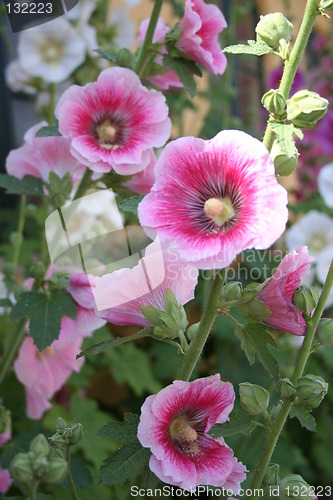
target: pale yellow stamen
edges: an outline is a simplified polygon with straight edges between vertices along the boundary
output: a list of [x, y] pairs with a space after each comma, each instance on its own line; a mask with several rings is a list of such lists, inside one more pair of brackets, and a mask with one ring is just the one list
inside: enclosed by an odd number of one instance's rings
[[220, 227], [224, 224], [236, 214], [234, 210], [231, 202], [229, 198], [225, 197], [226, 198], [211, 198], [207, 200], [204, 205], [204, 211], [207, 216], [212, 220]]
[[173, 440], [177, 442], [180, 446], [187, 454], [194, 455], [198, 454], [200, 450], [197, 441], [198, 435], [196, 430], [192, 427], [190, 422], [183, 416], [178, 417], [172, 421], [169, 428], [170, 434]]
[[58, 62], [62, 57], [64, 50], [64, 48], [62, 44], [57, 40], [46, 40], [40, 47], [40, 51], [41, 57], [43, 61], [50, 64]]
[[96, 131], [99, 138], [99, 142], [100, 146], [106, 149], [116, 149], [120, 146], [116, 144], [118, 128], [110, 123], [108, 119], [107, 121], [96, 127]]
[[43, 351], [43, 355], [44, 354], [48, 356], [53, 356], [55, 353], [54, 349], [50, 347], [46, 347]]

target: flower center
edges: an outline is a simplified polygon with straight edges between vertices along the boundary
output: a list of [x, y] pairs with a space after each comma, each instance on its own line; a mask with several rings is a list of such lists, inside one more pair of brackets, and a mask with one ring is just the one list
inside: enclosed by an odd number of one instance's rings
[[313, 254], [317, 254], [327, 246], [327, 240], [324, 235], [317, 234], [319, 235], [315, 235], [309, 243], [309, 247], [310, 247]]
[[190, 422], [186, 418], [186, 416], [181, 416], [174, 419], [171, 423], [169, 429], [171, 437], [177, 444], [186, 454], [194, 456], [200, 452], [197, 440], [198, 436], [197, 431], [192, 427]]
[[40, 50], [41, 57], [44, 62], [49, 63], [55, 63], [61, 60], [64, 50], [64, 48], [62, 44], [57, 40], [46, 40], [44, 44], [41, 45]]
[[118, 149], [120, 146], [116, 143], [117, 139], [118, 128], [108, 120], [106, 120], [100, 125], [96, 127], [96, 131], [99, 141], [100, 146], [106, 149]]
[[225, 197], [223, 198], [211, 198], [207, 200], [204, 205], [204, 211], [207, 216], [212, 220], [220, 227], [235, 215], [235, 212], [229, 197]]

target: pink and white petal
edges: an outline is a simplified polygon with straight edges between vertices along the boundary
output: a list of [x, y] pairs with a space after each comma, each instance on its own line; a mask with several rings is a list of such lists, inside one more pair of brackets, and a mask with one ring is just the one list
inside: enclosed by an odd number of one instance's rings
[[51, 404], [45, 396], [34, 389], [26, 386], [26, 394], [27, 414], [28, 418], [35, 420], [39, 420], [43, 415], [45, 411], [51, 408]]

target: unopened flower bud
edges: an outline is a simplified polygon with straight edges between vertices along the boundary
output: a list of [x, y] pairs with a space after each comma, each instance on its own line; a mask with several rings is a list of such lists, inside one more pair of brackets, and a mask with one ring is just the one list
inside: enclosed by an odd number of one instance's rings
[[30, 268], [30, 273], [33, 278], [37, 280], [40, 280], [44, 278], [46, 270], [44, 264], [41, 262], [34, 262]]
[[200, 324], [200, 322], [198, 322], [188, 327], [186, 334], [189, 340], [192, 341], [197, 335], [199, 330]]
[[242, 284], [239, 282], [228, 282], [223, 288], [222, 293], [222, 297], [225, 302], [228, 302], [236, 300], [239, 298], [243, 290]]
[[65, 440], [66, 444], [70, 444], [72, 436], [72, 429], [70, 427], [66, 427], [62, 432], [63, 439]]
[[57, 432], [61, 432], [67, 427], [67, 423], [63, 418], [59, 417], [58, 417], [56, 421], [56, 430]]
[[283, 39], [287, 41], [291, 40], [291, 34], [293, 29], [293, 25], [284, 17], [282, 13], [278, 12], [265, 15], [260, 17], [260, 20], [256, 27], [257, 41], [261, 41], [265, 43], [274, 50], [276, 50], [279, 48], [280, 40]]
[[55, 433], [50, 439], [50, 440], [52, 447], [58, 448], [62, 448], [66, 443], [65, 440], [62, 435], [62, 430], [60, 434], [60, 432]]
[[239, 302], [238, 307], [243, 316], [250, 321], [261, 321], [269, 317], [272, 313], [269, 307], [259, 300], [258, 299], [254, 299], [246, 304], [240, 303]]
[[280, 411], [283, 404], [282, 400], [279, 401], [279, 402], [272, 406], [269, 410], [269, 414], [272, 420], [274, 421], [278, 415]]
[[296, 168], [299, 155], [297, 148], [295, 146], [293, 155], [289, 156], [285, 152], [281, 147], [278, 141], [274, 141], [273, 146], [271, 152], [271, 156], [273, 160], [276, 174], [282, 176], [288, 176], [292, 174]]
[[133, 53], [127, 48], [121, 48], [118, 52], [116, 56], [116, 64], [119, 66], [127, 68], [131, 68], [133, 66], [134, 58]]
[[72, 432], [72, 434], [70, 442], [71, 444], [75, 444], [79, 442], [83, 437], [83, 427], [81, 423], [76, 423], [78, 424], [73, 424], [71, 428]]
[[276, 388], [278, 393], [281, 397], [283, 399], [289, 398], [294, 395], [295, 391], [295, 387], [292, 383], [288, 378], [285, 378], [278, 381]]
[[304, 500], [313, 500], [313, 490], [304, 480], [301, 476], [296, 474], [292, 474], [287, 476], [280, 480], [278, 484], [279, 488], [279, 496], [281, 500], [288, 500], [291, 498], [298, 498]]
[[279, 466], [280, 465], [271, 463], [267, 468], [265, 475], [263, 479], [263, 484], [267, 486], [274, 486], [277, 484], [279, 477]]
[[333, 347], [333, 319], [329, 318], [322, 318], [319, 323], [319, 329], [318, 327], [317, 337], [321, 345], [325, 346], [326, 347]]
[[10, 467], [10, 472], [14, 479], [22, 483], [28, 483], [34, 478], [34, 474], [31, 462], [29, 458], [27, 453], [18, 453], [11, 462]]
[[39, 434], [31, 441], [30, 446], [30, 451], [37, 455], [46, 456], [48, 455], [50, 448], [49, 444], [47, 440], [43, 434]]
[[68, 285], [68, 282], [70, 277], [69, 273], [65, 272], [58, 272], [51, 276], [52, 277], [48, 280], [49, 288], [52, 289], [56, 289], [61, 290], [65, 289]]
[[266, 411], [269, 403], [270, 396], [267, 390], [258, 385], [253, 384], [246, 382], [240, 384], [239, 387], [240, 401], [243, 408], [245, 412], [251, 415], [260, 415]]
[[288, 120], [292, 121], [296, 127], [307, 129], [312, 129], [321, 118], [326, 114], [328, 107], [328, 100], [322, 97], [314, 91], [302, 90], [297, 92], [286, 102], [287, 106], [287, 116]]
[[312, 374], [308, 374], [298, 380], [296, 387], [297, 401], [302, 405], [308, 408], [317, 408], [327, 393], [328, 389], [328, 384], [320, 377]]
[[322, 12], [324, 12], [328, 10], [333, 10], [333, 0], [322, 0], [320, 1], [319, 10]]
[[271, 89], [267, 92], [263, 96], [261, 101], [263, 106], [271, 113], [278, 116], [282, 116], [285, 112], [286, 102], [284, 97], [282, 93], [278, 90]]
[[298, 311], [306, 314], [310, 314], [317, 304], [319, 298], [319, 294], [317, 290], [313, 287], [309, 287], [302, 285], [297, 287], [294, 292], [292, 298], [292, 302], [295, 306]]
[[67, 463], [65, 459], [55, 457], [50, 460], [46, 471], [42, 478], [43, 482], [48, 483], [56, 483], [60, 482], [65, 478], [67, 471]]
[[46, 457], [44, 456], [36, 456], [31, 462], [32, 468], [34, 472], [34, 475], [39, 478], [42, 477], [48, 468], [48, 461]]
[[38, 213], [38, 207], [36, 205], [32, 204], [28, 204], [26, 207], [26, 216], [29, 217], [35, 217]]

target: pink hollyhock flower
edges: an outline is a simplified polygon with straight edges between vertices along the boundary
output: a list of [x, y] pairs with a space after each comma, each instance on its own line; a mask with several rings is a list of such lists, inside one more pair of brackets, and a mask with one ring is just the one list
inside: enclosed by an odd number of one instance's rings
[[120, 325], [133, 325], [148, 326], [152, 324], [142, 315], [141, 306], [153, 306], [159, 309], [164, 309], [164, 298], [167, 287], [173, 292], [179, 303], [184, 304], [194, 298], [194, 290], [197, 283], [198, 271], [190, 265], [182, 262], [172, 248], [160, 252], [157, 242], [154, 242], [146, 248], [145, 256], [139, 261], [138, 265], [131, 269], [125, 268], [103, 276], [99, 279], [93, 292], [97, 309], [101, 317], [112, 323]]
[[[148, 79], [152, 84], [159, 88], [163, 90], [167, 90], [171, 87], [178, 88], [182, 88], [183, 86], [178, 77], [173, 71], [169, 70], [161, 74]], [[153, 39], [153, 43], [160, 42], [164, 40], [166, 34], [169, 32], [170, 28], [166, 26], [163, 19], [159, 17], [155, 30]], [[141, 22], [137, 41], [139, 46], [143, 43], [148, 27], [150, 19], [146, 19]], [[154, 62], [159, 65], [163, 66], [162, 62], [163, 56], [157, 56]], [[161, 53], [167, 53], [165, 46], [161, 48]]]
[[143, 171], [133, 175], [131, 179], [123, 184], [128, 188], [134, 192], [140, 194], [148, 194], [150, 191], [155, 181], [154, 169], [156, 162], [156, 158], [154, 153], [151, 149], [150, 156], [151, 160], [148, 166]]
[[0, 446], [1, 446], [7, 442], [11, 439], [11, 427], [9, 430], [4, 433], [0, 434]]
[[282, 234], [288, 218], [287, 203], [287, 192], [276, 180], [273, 163], [267, 150], [262, 143], [243, 132], [233, 130], [220, 132], [215, 138], [208, 141], [191, 137], [182, 138], [168, 144], [164, 149], [155, 167], [156, 181], [151, 191], [139, 205], [139, 219], [147, 234], [151, 236], [156, 232], [163, 243], [172, 242], [179, 252], [181, 258], [202, 269], [227, 267], [239, 253], [248, 248], [266, 249]]
[[8, 470], [0, 468], [0, 493], [1, 493], [5, 494], [10, 488], [13, 483]]
[[168, 116], [168, 108], [165, 102], [165, 97], [159, 92], [155, 90], [149, 90], [142, 85], [137, 75], [129, 69], [115, 67], [104, 70], [99, 76], [97, 82], [89, 83], [83, 87], [75, 85], [66, 90], [58, 102], [55, 114], [59, 121], [59, 131], [67, 138], [72, 139], [71, 150], [73, 155], [96, 172], [108, 172], [113, 168], [118, 174], [127, 175], [139, 172], [147, 166], [150, 160], [149, 150], [153, 147], [162, 147], [170, 136], [171, 122]]
[[305, 246], [298, 250], [294, 250], [286, 255], [282, 260], [272, 277], [259, 293], [256, 298], [263, 302], [271, 311], [272, 315], [262, 321], [272, 327], [278, 329], [297, 335], [305, 335], [306, 329], [306, 324], [303, 318], [291, 301], [292, 296], [296, 288], [301, 285], [301, 277], [310, 273], [310, 265], [314, 258], [309, 256], [307, 247]]
[[45, 411], [51, 407], [50, 400], [57, 391], [62, 387], [73, 371], [79, 371], [83, 363], [83, 358], [76, 360], [76, 356], [80, 350], [82, 342], [82, 336], [78, 330], [75, 321], [63, 316], [60, 334], [58, 339], [52, 342], [52, 344], [41, 352], [35, 346], [31, 337], [26, 337], [20, 348], [18, 357], [14, 364], [14, 370], [19, 381], [25, 386], [27, 405], [27, 416], [31, 419], [40, 419]]
[[36, 137], [36, 132], [42, 127], [48, 125], [46, 121], [42, 121], [29, 129], [24, 136], [24, 144], [20, 147], [10, 152], [6, 160], [7, 173], [21, 179], [26, 175], [30, 175], [35, 177], [40, 178], [44, 181], [48, 182], [50, 171], [61, 177], [68, 173], [71, 175], [73, 182], [80, 180], [84, 172], [86, 167], [71, 154], [70, 149], [70, 140], [60, 136]]
[[194, 489], [199, 485], [208, 485], [227, 488], [236, 494], [239, 490], [240, 484], [246, 477], [246, 467], [235, 458], [231, 449], [227, 446], [222, 438], [214, 439], [207, 433], [213, 425], [225, 423], [234, 405], [235, 394], [231, 384], [221, 381], [219, 374], [209, 377], [198, 379], [193, 382], [185, 382], [177, 380], [156, 394], [148, 397], [142, 407], [140, 421], [138, 429], [138, 438], [143, 447], [150, 448], [152, 454], [149, 464], [151, 470], [161, 481], [189, 490]]
[[183, 31], [180, 39], [177, 43], [178, 48], [186, 54], [192, 59], [203, 66], [213, 74], [221, 74], [225, 71], [227, 63], [226, 56], [221, 52], [221, 48], [218, 41], [218, 35], [228, 26], [222, 13], [215, 4], [207, 4], [202, 0], [186, 0], [184, 16], [180, 22], [180, 26]]

